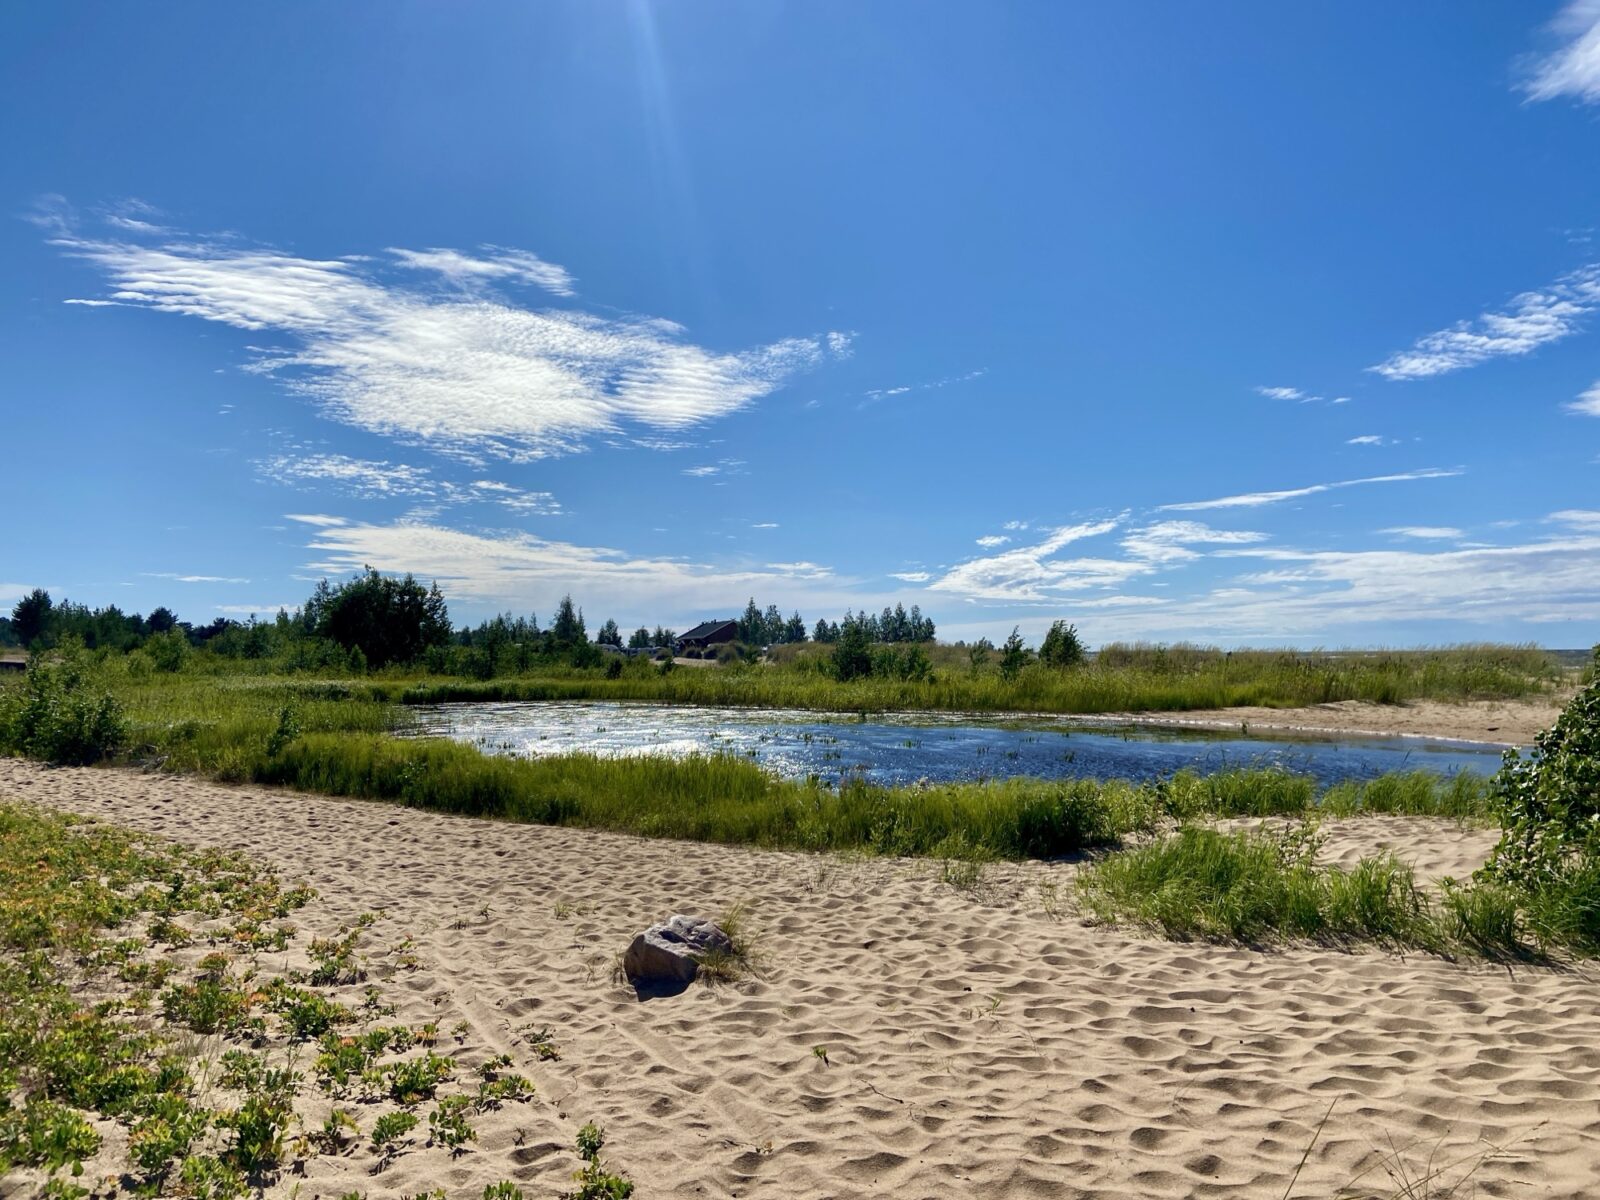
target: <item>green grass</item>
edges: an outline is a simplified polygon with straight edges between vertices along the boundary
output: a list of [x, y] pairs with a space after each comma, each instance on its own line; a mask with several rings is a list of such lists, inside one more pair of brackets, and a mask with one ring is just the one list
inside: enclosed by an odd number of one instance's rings
[[1565, 679], [1564, 671], [1537, 648], [1486, 646], [1347, 654], [1285, 651], [1221, 651], [1189, 647], [1107, 647], [1095, 661], [1064, 671], [1033, 664], [1008, 682], [992, 664], [973, 670], [960, 647], [931, 647], [935, 678], [917, 682], [870, 678], [840, 684], [825, 673], [826, 646], [777, 647], [774, 662], [678, 670], [664, 675], [645, 662], [632, 662], [618, 679], [606, 679], [603, 672], [547, 668], [536, 674], [481, 680], [389, 676], [372, 681], [383, 694], [406, 703], [529, 700], [624, 700], [862, 712], [917, 711], [1096, 713], [1211, 709], [1235, 706], [1293, 707], [1348, 699], [1390, 704], [1419, 699], [1515, 698], [1544, 692]]
[[1285, 707], [1346, 700], [1394, 703], [1420, 699], [1514, 698], [1544, 693], [1567, 682], [1569, 672], [1543, 651], [1531, 646], [1470, 645], [1406, 651], [1340, 652], [1280, 650], [1225, 651], [1194, 646], [1108, 646], [1092, 661], [1064, 671], [1034, 663], [1009, 682], [999, 674], [996, 656], [974, 668], [964, 645], [924, 646], [934, 666], [932, 679], [913, 682], [870, 677], [840, 684], [826, 673], [830, 647], [807, 643], [772, 648], [770, 661], [673, 670], [665, 674], [643, 658], [620, 663], [620, 676], [608, 679], [606, 668], [576, 668], [549, 663], [487, 679], [431, 675], [419, 667], [393, 667], [354, 679], [320, 680], [290, 660], [222, 658], [208, 649], [191, 653], [177, 673], [155, 672], [144, 654], [108, 656], [106, 667], [153, 697], [203, 679], [235, 688], [251, 686], [322, 689], [323, 695], [411, 704], [479, 700], [626, 700], [712, 705], [778, 707], [847, 712], [917, 711], [1098, 713], [1210, 709], [1242, 705]]
[[1320, 843], [1312, 826], [1226, 832], [1188, 825], [1174, 835], [1102, 858], [1079, 874], [1076, 885], [1083, 911], [1093, 920], [1144, 927], [1174, 939], [1236, 942], [1250, 945], [1303, 941], [1342, 946], [1361, 944], [1503, 960], [1538, 958], [1547, 946], [1584, 950], [1559, 930], [1541, 927], [1540, 899], [1492, 882], [1459, 883], [1446, 878], [1437, 888], [1419, 885], [1410, 866], [1388, 853], [1365, 858], [1349, 869], [1318, 865], [1313, 859]]
[[[1349, 870], [1317, 866], [1312, 860], [1315, 841], [1294, 830], [1225, 832], [1188, 826], [1174, 836], [1110, 856], [1088, 868], [1078, 877], [1079, 896], [1086, 912], [1102, 922], [1127, 921], [1178, 939], [1228, 940], [1251, 944], [1279, 940], [1302, 940], [1344, 945], [1367, 942], [1392, 947], [1445, 951], [1453, 942], [1430, 894], [1417, 884], [1410, 867], [1388, 854], [1365, 859]], [[1519, 953], [1520, 944], [1473, 948]]]

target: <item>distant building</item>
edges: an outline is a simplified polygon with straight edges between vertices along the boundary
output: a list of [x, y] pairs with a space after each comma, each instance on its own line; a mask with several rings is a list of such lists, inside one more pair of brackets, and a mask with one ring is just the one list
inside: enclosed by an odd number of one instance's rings
[[738, 623], [732, 620], [704, 622], [680, 636], [677, 642], [677, 648], [680, 653], [692, 648], [702, 650], [717, 645], [736, 642], [738, 635]]

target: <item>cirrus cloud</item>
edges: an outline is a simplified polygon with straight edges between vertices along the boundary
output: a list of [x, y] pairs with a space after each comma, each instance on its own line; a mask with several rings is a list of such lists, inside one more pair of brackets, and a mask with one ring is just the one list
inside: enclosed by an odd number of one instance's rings
[[573, 295], [571, 275], [526, 251], [487, 246], [482, 257], [445, 249], [389, 250], [405, 278], [396, 280], [392, 266], [364, 257], [319, 259], [218, 239], [167, 236], [157, 239], [88, 237], [59, 217], [51, 241], [65, 253], [92, 264], [109, 279], [109, 295], [74, 302], [142, 307], [277, 336], [277, 345], [255, 347], [248, 368], [315, 402], [326, 416], [362, 429], [472, 460], [493, 457], [522, 461], [580, 450], [593, 438], [641, 427], [646, 433], [679, 432], [734, 412], [774, 391], [798, 373], [849, 353], [850, 336], [837, 333], [792, 337], [744, 350], [716, 351], [695, 344], [670, 320], [525, 305], [486, 286], [530, 284], [563, 298]]

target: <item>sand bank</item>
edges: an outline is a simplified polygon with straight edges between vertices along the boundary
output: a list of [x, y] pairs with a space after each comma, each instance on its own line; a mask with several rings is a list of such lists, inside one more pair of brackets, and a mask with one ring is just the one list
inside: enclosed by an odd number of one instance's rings
[[[520, 1066], [539, 1084], [541, 1110], [486, 1128], [477, 1148], [440, 1168], [436, 1156], [406, 1155], [380, 1177], [322, 1176], [315, 1160], [299, 1194], [403, 1195], [442, 1185], [465, 1197], [506, 1176], [535, 1196], [566, 1188], [568, 1127], [593, 1118], [608, 1128], [608, 1156], [638, 1181], [640, 1199], [723, 1197], [1280, 1197], [1318, 1122], [1338, 1102], [1292, 1194], [1327, 1198], [1358, 1177], [1380, 1196], [1395, 1192], [1380, 1163], [1397, 1148], [1411, 1168], [1466, 1159], [1453, 1179], [1495, 1145], [1510, 1147], [1473, 1176], [1479, 1195], [1600, 1195], [1600, 990], [1596, 971], [1507, 968], [1310, 948], [1275, 952], [1176, 944], [1085, 926], [1070, 912], [1071, 864], [992, 867], [978, 887], [958, 892], [930, 862], [853, 861], [454, 818], [394, 807], [106, 770], [56, 770], [0, 759], [0, 792], [192, 842], [241, 849], [310, 880], [335, 919], [382, 907], [381, 937], [414, 936], [423, 967], [383, 984], [402, 1001], [401, 1017], [463, 1026], [457, 1054], [516, 1047], [519, 1027], [551, 1025], [564, 1057]], [[762, 978], [643, 1003], [610, 979], [614, 958], [637, 928], [676, 909], [713, 915], [739, 900], [754, 905], [769, 963]], [[1341, 860], [1390, 844], [1428, 875], [1467, 873], [1489, 849], [1490, 834], [1417, 819], [1371, 819], [1332, 826], [1328, 854]]]
[[1564, 694], [1558, 697], [1451, 703], [1429, 700], [1388, 705], [1359, 701], [1344, 701], [1297, 708], [1274, 708], [1246, 706], [1197, 711], [1108, 714], [1107, 719], [1186, 727], [1273, 730], [1327, 733], [1425, 736], [1521, 746], [1530, 744], [1537, 733], [1552, 724], [1570, 696]]

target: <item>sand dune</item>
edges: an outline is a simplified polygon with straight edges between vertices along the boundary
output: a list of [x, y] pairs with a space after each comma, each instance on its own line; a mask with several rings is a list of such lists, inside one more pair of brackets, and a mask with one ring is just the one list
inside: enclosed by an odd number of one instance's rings
[[1234, 729], [1244, 726], [1254, 729], [1353, 734], [1406, 735], [1485, 742], [1519, 746], [1531, 744], [1535, 735], [1553, 723], [1572, 693], [1565, 690], [1558, 695], [1511, 700], [1450, 702], [1427, 700], [1393, 704], [1344, 701], [1294, 708], [1236, 707], [1196, 711], [1108, 714], [1108, 718], [1181, 727]]
[[[461, 1055], [512, 1047], [526, 1023], [552, 1025], [564, 1058], [528, 1067], [544, 1099], [538, 1113], [486, 1125], [480, 1146], [440, 1171], [409, 1155], [377, 1179], [307, 1175], [302, 1200], [359, 1187], [374, 1197], [445, 1186], [464, 1196], [505, 1175], [546, 1196], [566, 1185], [570, 1129], [591, 1117], [607, 1126], [610, 1157], [638, 1181], [640, 1197], [1280, 1197], [1319, 1120], [1336, 1104], [1293, 1194], [1327, 1198], [1358, 1177], [1377, 1195], [1394, 1194], [1380, 1161], [1399, 1148], [1409, 1163], [1475, 1161], [1496, 1144], [1510, 1147], [1473, 1177], [1481, 1196], [1600, 1195], [1600, 994], [1594, 970], [1515, 969], [1309, 948], [1270, 952], [1171, 943], [1085, 926], [1070, 912], [1071, 864], [995, 867], [974, 889], [953, 889], [935, 864], [831, 859], [452, 818], [391, 807], [111, 771], [57, 770], [0, 759], [0, 791], [192, 842], [244, 849], [313, 882], [333, 917], [384, 907], [383, 937], [413, 934], [425, 967], [385, 986], [447, 1029], [464, 1020]], [[768, 959], [763, 978], [643, 1003], [610, 979], [611, 964], [635, 929], [676, 909], [713, 915], [739, 900], [754, 904]], [[1377, 819], [1332, 826], [1326, 852], [1337, 861], [1389, 844], [1430, 875], [1467, 873], [1489, 848], [1488, 834], [1415, 819]]]

